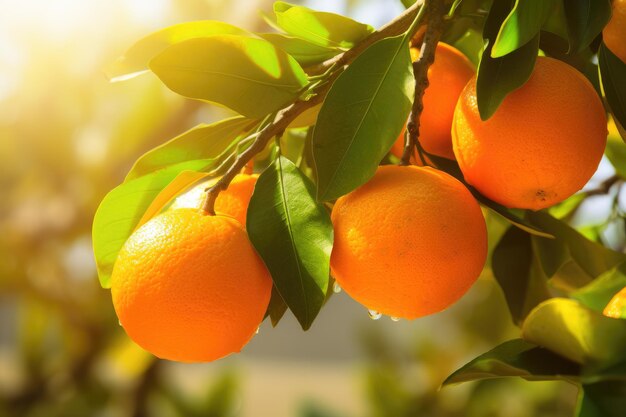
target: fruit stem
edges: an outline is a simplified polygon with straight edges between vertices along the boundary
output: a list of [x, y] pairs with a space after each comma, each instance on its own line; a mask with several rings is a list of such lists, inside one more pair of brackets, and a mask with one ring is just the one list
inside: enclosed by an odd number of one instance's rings
[[409, 165], [411, 157], [417, 147], [419, 156], [423, 165], [427, 165], [419, 142], [420, 117], [423, 110], [423, 97], [425, 90], [429, 87], [428, 72], [430, 65], [434, 62], [436, 47], [442, 32], [442, 25], [445, 12], [444, 2], [441, 0], [426, 0], [423, 7], [425, 15], [428, 15], [428, 22], [425, 35], [421, 45], [419, 58], [413, 63], [413, 68], [415, 80], [415, 93], [412, 108], [409, 117], [405, 137], [405, 145], [400, 165]]
[[[414, 26], [414, 30], [418, 29], [415, 21], [426, 0], [419, 0], [401, 14], [378, 30], [373, 32], [352, 48], [324, 62], [316, 67], [307, 68], [307, 73], [311, 75], [328, 73], [326, 80], [316, 81], [315, 86], [309, 91], [313, 95], [306, 100], [301, 98], [279, 111], [270, 123], [261, 129], [251, 146], [239, 154], [231, 166], [217, 182], [207, 190], [206, 196], [200, 210], [204, 213], [210, 215], [215, 215], [214, 204], [220, 192], [226, 190], [232, 180], [246, 165], [257, 154], [263, 150], [271, 139], [284, 131], [295, 118], [306, 110], [318, 104], [322, 103], [327, 93], [335, 80], [351, 62], [371, 45], [383, 39], [405, 33], [410, 27]], [[442, 0], [433, 0], [437, 3]], [[424, 24], [426, 19], [419, 23]]]

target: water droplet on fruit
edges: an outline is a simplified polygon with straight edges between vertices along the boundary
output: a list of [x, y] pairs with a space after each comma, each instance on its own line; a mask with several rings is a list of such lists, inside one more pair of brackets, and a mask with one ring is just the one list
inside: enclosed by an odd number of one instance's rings
[[401, 320], [401, 318], [397, 317], [391, 317], [391, 320], [395, 322], [397, 322]]
[[255, 332], [255, 334], [259, 334], [260, 330], [260, 326], [259, 328], [258, 326]]
[[122, 324], [120, 320], [118, 320], [118, 325], [121, 326], [122, 326]]
[[340, 293], [342, 290], [339, 284], [335, 281], [333, 285], [333, 292], [336, 293]]
[[368, 314], [371, 320], [377, 320], [381, 318], [382, 316], [383, 315], [379, 312], [374, 310], [368, 310]]

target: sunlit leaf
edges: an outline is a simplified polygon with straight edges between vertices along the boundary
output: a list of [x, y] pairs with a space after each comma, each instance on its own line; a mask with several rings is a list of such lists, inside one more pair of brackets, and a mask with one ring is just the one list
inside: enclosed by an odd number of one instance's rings
[[250, 126], [251, 121], [243, 117], [235, 117], [210, 124], [202, 124], [149, 151], [138, 159], [127, 176], [126, 181], [136, 178], [165, 167], [191, 160], [216, 158], [225, 151], [238, 136]]
[[94, 218], [92, 233], [93, 246], [100, 283], [103, 287], [108, 288], [113, 267], [119, 251], [129, 236], [136, 228], [147, 210], [159, 194], [183, 171], [201, 171], [212, 164], [212, 160], [196, 160], [180, 164], [125, 182], [109, 192], [100, 204]]
[[612, 117], [609, 122], [609, 132], [605, 154], [613, 166], [619, 176], [626, 179], [626, 144], [622, 139]]
[[495, 40], [491, 53], [491, 58], [500, 58], [510, 53], [519, 49], [536, 38], [540, 30], [542, 25], [551, 11], [555, 8], [557, 0], [516, 0], [513, 8], [502, 24]]
[[515, 339], [504, 342], [493, 349], [477, 357], [453, 373], [443, 382], [443, 386], [452, 384], [485, 379], [507, 377], [519, 377], [529, 381], [558, 380], [558, 379], [570, 381], [576, 380], [580, 371], [580, 366], [546, 349], [520, 339]]
[[150, 68], [172, 90], [186, 97], [218, 103], [230, 108], [247, 117], [260, 118], [283, 107], [298, 97], [302, 89], [308, 83], [306, 75], [296, 60], [280, 49], [265, 40], [233, 35], [224, 35], [189, 40], [170, 46], [150, 62]]
[[165, 206], [169, 203], [180, 193], [188, 187], [208, 176], [207, 173], [191, 171], [183, 171], [172, 181], [164, 188], [159, 193], [148, 207], [139, 221], [136, 226], [135, 229], [139, 227], [161, 212]]
[[177, 24], [155, 32], [143, 38], [130, 47], [126, 52], [107, 68], [106, 73], [109, 78], [113, 81], [120, 81], [128, 79], [147, 71], [149, 62], [153, 58], [171, 45], [190, 39], [225, 34], [229, 34], [247, 36], [252, 36], [249, 32], [226, 23], [218, 21], [210, 21], [196, 21]]
[[[600, 47], [598, 54], [599, 67], [602, 89], [614, 118], [616, 123], [622, 127], [626, 126], [626, 63], [623, 62], [603, 43]], [[626, 142], [626, 133], [621, 128], [620, 132], [623, 138]]]
[[604, 273], [587, 285], [577, 291], [573, 292], [570, 296], [595, 311], [602, 312], [606, 306], [616, 293], [618, 293], [621, 289], [626, 287], [626, 263], [623, 263], [618, 266]]
[[547, 348], [577, 363], [599, 370], [609, 367], [623, 360], [626, 349], [626, 320], [621, 320], [605, 317], [600, 313], [587, 308], [575, 300], [560, 298], [553, 298], [542, 303], [531, 312], [523, 323], [523, 339]]
[[342, 52], [341, 49], [322, 46], [318, 45], [297, 37], [278, 33], [258, 34], [260, 36], [286, 52], [294, 58], [301, 64], [305, 66], [322, 62]]
[[534, 258], [531, 243], [531, 235], [516, 227], [510, 227], [505, 233], [493, 251], [491, 264], [493, 273], [505, 296], [513, 321], [519, 324], [535, 306], [550, 297], [545, 276]]
[[279, 1], [273, 4], [277, 25], [287, 33], [315, 44], [326, 47], [349, 49], [369, 34], [375, 30], [371, 26], [357, 22], [347, 17], [331, 13], [317, 11], [301, 6], [297, 6]]
[[314, 196], [314, 186], [309, 179], [304, 176], [293, 163], [283, 156], [279, 156], [258, 178], [249, 206], [247, 217], [247, 230], [251, 241], [269, 269], [278, 292], [305, 330], [309, 328], [322, 306], [328, 289], [330, 272], [329, 262], [333, 239], [333, 230], [328, 212], [322, 204], [316, 202]]
[[357, 58], [335, 82], [330, 90], [319, 114], [313, 137], [313, 152], [317, 177], [317, 200], [322, 201], [333, 200], [351, 191], [364, 183], [373, 176], [380, 162], [387, 153], [400, 133], [409, 113], [414, 92], [414, 79], [409, 49], [403, 35], [382, 40], [372, 45]]
[[565, 14], [567, 20], [568, 36], [570, 44], [570, 52], [576, 53], [587, 47], [601, 32], [610, 19], [611, 13], [611, 5], [610, 0], [569, 0], [563, 2]]
[[494, 1], [485, 24], [483, 35], [489, 42], [483, 54], [478, 68], [477, 81], [477, 97], [479, 113], [482, 120], [486, 120], [491, 117], [508, 94], [528, 81], [534, 67], [539, 48], [539, 38], [538, 34], [513, 52], [502, 57], [492, 58], [491, 53], [501, 23], [511, 10], [512, 0]]

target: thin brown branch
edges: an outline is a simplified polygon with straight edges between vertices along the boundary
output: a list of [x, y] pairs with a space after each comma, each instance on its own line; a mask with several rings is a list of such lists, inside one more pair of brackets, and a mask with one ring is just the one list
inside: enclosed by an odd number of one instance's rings
[[589, 190], [585, 192], [586, 196], [590, 196], [603, 195], [608, 194], [611, 188], [617, 183], [621, 182], [622, 180], [618, 175], [614, 175], [601, 182], [597, 188]]
[[401, 165], [409, 165], [411, 157], [414, 153], [416, 145], [423, 164], [426, 165], [421, 149], [418, 145], [420, 124], [420, 117], [423, 110], [423, 97], [425, 90], [429, 87], [428, 70], [434, 61], [436, 48], [440, 38], [442, 31], [443, 18], [445, 13], [445, 8], [442, 0], [426, 0], [424, 7], [428, 22], [418, 59], [413, 63], [413, 67], [415, 80], [415, 95], [410, 115], [408, 120], [405, 138], [405, 145], [401, 161]]
[[[320, 65], [319, 74], [329, 72], [330, 76], [313, 90], [314, 95], [309, 100], [299, 100], [278, 112], [273, 121], [262, 129], [250, 147], [240, 154], [222, 177], [208, 190], [201, 209], [206, 214], [215, 215], [214, 206], [219, 193], [227, 188], [232, 180], [246, 165], [253, 157], [264, 149], [272, 138], [283, 132], [296, 117], [306, 110], [318, 104], [322, 103], [328, 91], [345, 66], [351, 62], [361, 53], [379, 40], [404, 33], [414, 22], [418, 12], [422, 6], [424, 0], [418, 0], [417, 2], [392, 21], [367, 37], [351, 49]], [[316, 74], [313, 70], [308, 74]]]

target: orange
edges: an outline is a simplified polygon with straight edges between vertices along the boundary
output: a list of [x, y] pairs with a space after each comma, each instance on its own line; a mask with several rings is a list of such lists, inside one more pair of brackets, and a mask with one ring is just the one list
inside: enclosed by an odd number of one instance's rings
[[[426, 90], [423, 97], [424, 108], [420, 118], [420, 128], [419, 141], [426, 152], [451, 159], [455, 159], [452, 148], [451, 129], [454, 110], [459, 96], [467, 83], [475, 73], [473, 64], [466, 58], [464, 54], [455, 48], [444, 43], [439, 43], [436, 49], [434, 62], [430, 67], [428, 71], [429, 86]], [[400, 135], [392, 149], [392, 154], [401, 158], [404, 145], [404, 134]], [[414, 62], [419, 56], [419, 50], [412, 48], [411, 53]]]
[[473, 284], [481, 272], [487, 255], [487, 236], [485, 222], [480, 208], [470, 192], [457, 180], [443, 172], [427, 167], [386, 165], [379, 167], [374, 177], [364, 185], [337, 200], [331, 215], [335, 234], [335, 242], [331, 257], [331, 273], [343, 289], [357, 301], [370, 309], [390, 316], [412, 319], [441, 311], [459, 299]]
[[626, 64], [626, 0], [613, 0], [612, 7], [612, 15], [610, 21], [603, 30], [603, 40], [606, 46], [618, 57]]
[[230, 217], [205, 215], [194, 209], [178, 209], [164, 212], [137, 229], [126, 242], [116, 260], [111, 280], [113, 305], [121, 324], [130, 338], [143, 348], [161, 358], [184, 362], [196, 362], [211, 361], [241, 350], [254, 334], [262, 320], [270, 299], [272, 284], [269, 272], [253, 248], [241, 224]]
[[582, 188], [596, 170], [606, 146], [607, 130], [607, 121], [602, 102], [590, 82], [574, 68], [558, 60], [546, 57], [538, 57], [535, 67], [528, 82], [507, 96], [492, 117], [485, 121], [480, 120], [477, 104], [475, 77], [469, 82], [459, 99], [455, 112], [452, 132], [454, 153], [466, 180], [488, 198], [508, 207], [537, 210], [547, 207], [564, 200]]
[[605, 308], [603, 312], [604, 315], [609, 317], [616, 318], [626, 318], [626, 286], [612, 298]]
[[233, 217], [237, 220], [245, 227], [246, 223], [247, 210], [258, 176], [257, 174], [250, 175], [246, 174], [237, 174], [233, 179], [226, 190], [220, 193], [216, 200], [214, 208], [216, 213], [226, 215]]
[[[247, 210], [258, 176], [257, 174], [239, 174], [234, 177], [229, 186], [226, 190], [221, 192], [216, 200], [214, 208], [217, 214], [225, 215], [235, 218], [245, 227], [246, 223]], [[217, 181], [220, 178], [214, 178], [211, 180], [202, 182], [180, 196], [176, 200], [172, 205], [170, 209], [189, 208], [199, 208], [206, 196], [205, 189]]]

